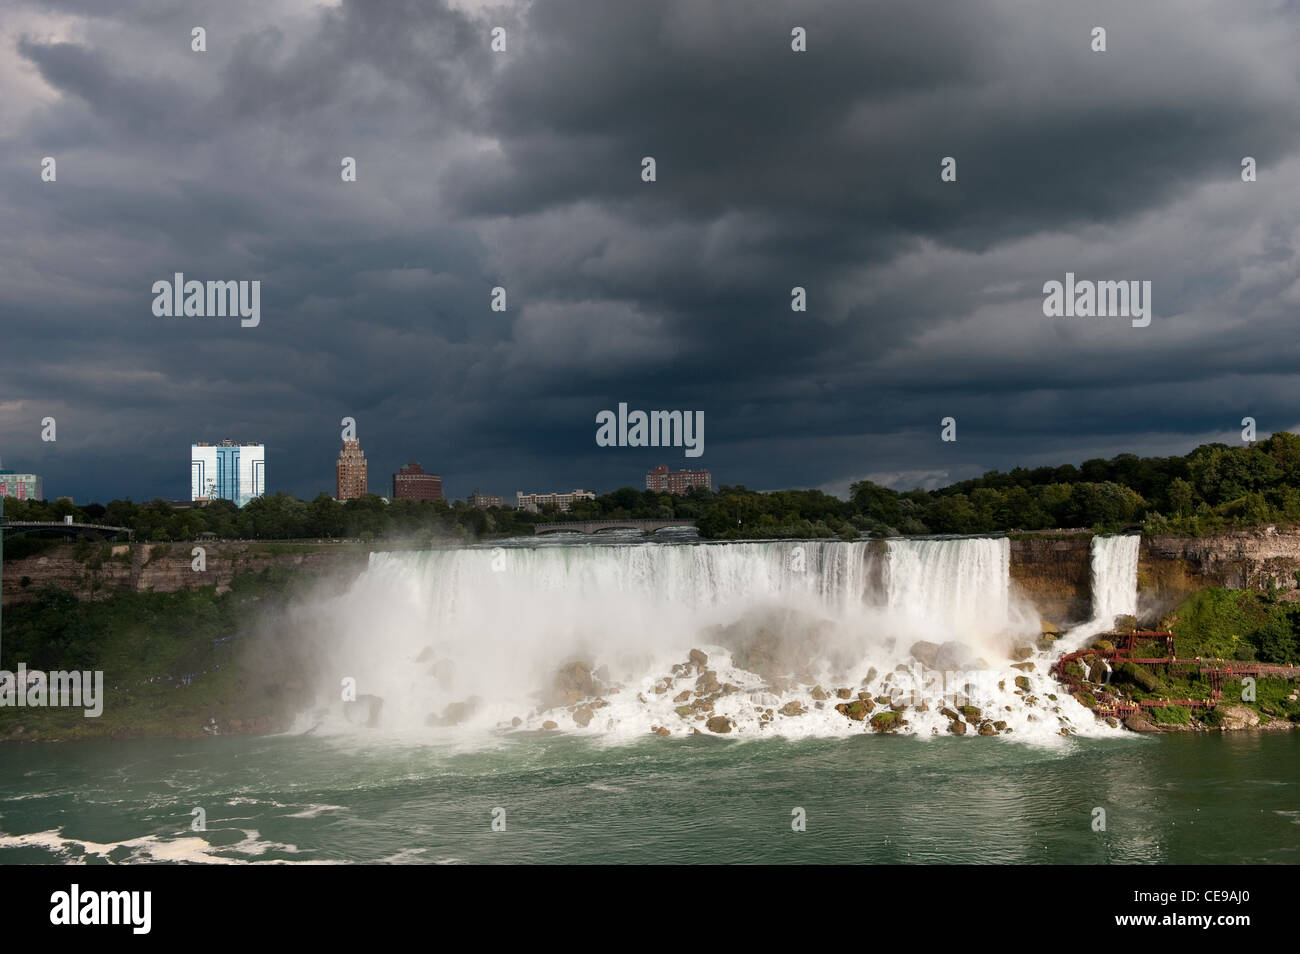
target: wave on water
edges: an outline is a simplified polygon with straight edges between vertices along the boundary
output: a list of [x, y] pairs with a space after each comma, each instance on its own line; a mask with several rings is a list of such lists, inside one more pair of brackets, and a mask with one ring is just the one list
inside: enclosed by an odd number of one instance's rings
[[39, 849], [49, 853], [52, 863], [83, 864], [92, 858], [107, 863], [198, 863], [231, 865], [255, 863], [270, 864], [315, 864], [327, 862], [260, 857], [268, 853], [297, 854], [300, 850], [292, 845], [262, 841], [258, 831], [241, 829], [242, 839], [236, 843], [223, 845], [212, 844], [199, 834], [166, 838], [150, 835], [119, 841], [102, 843], [63, 835], [59, 829], [16, 835], [0, 834], [0, 853], [5, 849]]

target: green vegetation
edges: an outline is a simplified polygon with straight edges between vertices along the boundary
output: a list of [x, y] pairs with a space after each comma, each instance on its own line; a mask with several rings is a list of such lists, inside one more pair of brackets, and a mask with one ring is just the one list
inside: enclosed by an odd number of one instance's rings
[[1128, 662], [1123, 662], [1116, 665], [1113, 670], [1112, 680], [1117, 683], [1128, 683], [1147, 693], [1154, 693], [1159, 682], [1158, 678], [1147, 667]]
[[891, 711], [884, 711], [871, 716], [870, 723], [873, 729], [878, 732], [888, 732], [897, 728], [901, 724], [902, 718], [899, 713]]
[[1147, 711], [1151, 721], [1157, 724], [1184, 725], [1191, 725], [1191, 710], [1181, 706], [1166, 706], [1164, 707], [1153, 707]]
[[1224, 702], [1228, 704], [1249, 706], [1266, 715], [1300, 722], [1300, 700], [1290, 701], [1288, 697], [1297, 694], [1297, 683], [1287, 680], [1268, 678], [1258, 678], [1255, 685], [1256, 700], [1249, 702], [1241, 701], [1242, 686], [1239, 682], [1225, 683], [1223, 687]]
[[1171, 629], [1175, 634], [1175, 652], [1181, 659], [1194, 657], [1251, 660], [1273, 664], [1300, 662], [1300, 605], [1276, 602], [1269, 594], [1254, 591], [1207, 588], [1190, 595], [1173, 615]]
[[[1200, 673], [1195, 658], [1286, 665], [1300, 664], [1300, 604], [1280, 602], [1277, 593], [1206, 588], [1189, 596], [1170, 618], [1169, 628], [1175, 633], [1176, 664], [1146, 665], [1123, 661], [1114, 664], [1110, 689], [1133, 700], [1212, 700], [1214, 690], [1209, 674]], [[1150, 708], [1146, 714], [1153, 722], [1169, 725], [1219, 727], [1224, 721], [1224, 708], [1236, 705], [1256, 711], [1264, 722], [1281, 719], [1300, 723], [1300, 702], [1290, 699], [1298, 692], [1295, 681], [1263, 676], [1255, 678], [1255, 699], [1242, 700], [1242, 679], [1222, 676], [1220, 705], [1214, 710], [1176, 706]], [[1164, 657], [1164, 643], [1143, 643], [1136, 646], [1133, 654], [1138, 657]]]
[[260, 573], [236, 575], [229, 591], [218, 597], [215, 586], [173, 593], [120, 592], [100, 601], [82, 601], [57, 587], [42, 587], [34, 600], [7, 606], [4, 613], [6, 659], [24, 661], [29, 670], [103, 670], [105, 702], [101, 717], [85, 718], [80, 708], [0, 708], [0, 738], [9, 737], [21, 725], [23, 739], [67, 739], [102, 737], [195, 736], [210, 717], [227, 726], [231, 720], [270, 731], [297, 708], [293, 678], [271, 672], [265, 660], [250, 657], [252, 605], [272, 611], [286, 599], [291, 572], [270, 568]]

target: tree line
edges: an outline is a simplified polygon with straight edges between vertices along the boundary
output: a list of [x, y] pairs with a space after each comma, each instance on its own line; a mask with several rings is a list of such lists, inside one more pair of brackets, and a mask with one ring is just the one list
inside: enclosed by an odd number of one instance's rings
[[1207, 443], [1183, 456], [1148, 457], [1126, 454], [1069, 465], [994, 471], [938, 489], [901, 491], [862, 480], [851, 485], [848, 501], [817, 490], [752, 491], [742, 486], [721, 486], [716, 492], [693, 488], [683, 496], [626, 488], [575, 503], [568, 513], [544, 506], [539, 514], [507, 508], [476, 509], [465, 502], [396, 500], [386, 503], [376, 495], [340, 502], [323, 493], [308, 502], [283, 493], [257, 498], [242, 508], [220, 499], [201, 507], [175, 507], [163, 499], [144, 503], [120, 500], [78, 507], [66, 502], [6, 500], [6, 516], [13, 520], [75, 520], [128, 527], [143, 541], [192, 540], [207, 532], [224, 539], [469, 539], [532, 534], [534, 525], [558, 520], [687, 519], [697, 522], [701, 536], [711, 539], [797, 538], [984, 533], [1082, 527], [1103, 532], [1141, 526], [1148, 533], [1202, 534], [1267, 524], [1300, 525], [1300, 436], [1280, 431], [1262, 442], [1239, 446]]

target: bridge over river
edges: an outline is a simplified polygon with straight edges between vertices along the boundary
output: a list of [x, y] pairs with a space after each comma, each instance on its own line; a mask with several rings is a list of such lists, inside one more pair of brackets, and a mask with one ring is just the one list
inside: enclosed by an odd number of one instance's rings
[[43, 521], [11, 521], [0, 518], [0, 534], [11, 536], [28, 533], [49, 533], [65, 536], [99, 537], [103, 538], [124, 535], [130, 540], [134, 533], [130, 528], [90, 523]]
[[674, 528], [687, 528], [697, 526], [693, 519], [658, 520], [638, 519], [610, 519], [604, 520], [556, 522], [533, 525], [535, 535], [563, 532], [574, 532], [590, 534], [608, 530], [628, 529], [639, 530], [647, 534], [652, 534], [661, 529]]

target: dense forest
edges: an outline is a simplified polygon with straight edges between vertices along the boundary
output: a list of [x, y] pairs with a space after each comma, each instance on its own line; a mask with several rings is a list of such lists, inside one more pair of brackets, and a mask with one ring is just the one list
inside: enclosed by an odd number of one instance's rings
[[61, 520], [65, 514], [82, 521], [129, 527], [145, 541], [189, 540], [209, 532], [222, 539], [399, 538], [460, 540], [533, 533], [534, 524], [551, 521], [616, 518], [693, 519], [704, 537], [714, 539], [888, 536], [899, 534], [955, 534], [1085, 527], [1101, 531], [1141, 527], [1145, 532], [1200, 534], [1264, 524], [1300, 524], [1300, 436], [1282, 431], [1261, 442], [1239, 446], [1206, 444], [1181, 457], [1143, 457], [1127, 454], [1070, 465], [995, 472], [938, 489], [899, 491], [864, 481], [853, 484], [847, 501], [814, 489], [759, 493], [737, 485], [673, 496], [626, 487], [577, 504], [570, 512], [527, 513], [508, 508], [476, 509], [463, 502], [384, 501], [376, 496], [339, 503], [324, 493], [307, 502], [282, 493], [256, 499], [241, 509], [224, 500], [204, 506], [176, 508], [161, 500], [144, 503], [117, 500], [84, 506], [36, 501], [6, 501], [6, 516], [12, 520]]

